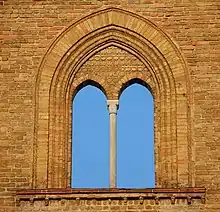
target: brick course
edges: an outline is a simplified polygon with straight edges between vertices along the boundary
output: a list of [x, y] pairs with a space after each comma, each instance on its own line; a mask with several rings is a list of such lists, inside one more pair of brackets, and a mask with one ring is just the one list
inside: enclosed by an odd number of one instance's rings
[[[220, 135], [219, 121], [220, 80], [218, 72], [220, 65], [220, 0], [187, 1], [189, 0], [177, 1], [171, 0], [167, 1], [147, 0], [124, 0], [120, 1], [110, 0], [77, 0], [73, 1], [49, 0], [40, 0], [36, 1], [26, 0], [15, 1], [11, 0], [0, 1], [0, 109], [0, 153], [1, 157], [0, 166], [0, 211], [16, 211], [21, 209], [15, 207], [15, 189], [24, 188], [30, 189], [34, 187], [35, 175], [34, 163], [35, 157], [35, 133], [36, 129], [35, 120], [36, 103], [35, 92], [37, 84], [37, 79], [41, 63], [51, 45], [61, 33], [78, 20], [94, 12], [111, 7], [117, 7], [137, 14], [149, 20], [166, 33], [181, 53], [190, 76], [187, 83], [192, 87], [187, 94], [187, 104], [184, 96], [178, 97], [177, 108], [189, 106], [190, 120], [186, 119], [184, 113], [178, 114], [179, 120], [177, 124], [179, 141], [185, 141], [184, 134], [187, 134], [188, 150], [181, 142], [177, 154], [182, 159], [186, 158], [187, 162], [179, 158], [170, 170], [175, 170], [175, 164], [178, 164], [177, 175], [179, 180], [178, 185], [185, 186], [207, 187], [206, 204], [197, 204], [189, 206], [185, 202], [179, 207], [165, 202], [163, 207], [159, 208], [153, 205], [146, 208], [138, 204], [134, 207], [122, 206], [121, 201], [117, 202], [117, 207], [110, 208], [103, 205], [102, 208], [80, 208], [84, 210], [98, 210], [145, 211], [185, 211], [198, 210], [211, 212], [220, 210], [220, 191], [219, 187], [220, 163], [220, 143], [219, 139]], [[184, 93], [183, 79], [179, 75], [178, 82], [174, 88], [182, 94]], [[59, 203], [55, 203], [41, 210], [54, 211]], [[36, 211], [38, 206], [32, 206], [26, 205], [27, 211]], [[62, 206], [64, 211], [71, 211], [70, 206]], [[171, 157], [173, 153], [169, 149], [165, 154]], [[167, 176], [168, 180], [176, 178], [171, 176]], [[71, 204], [65, 201], [65, 205]], [[151, 204], [147, 202], [145, 206]], [[127, 24], [132, 24], [132, 21]]]

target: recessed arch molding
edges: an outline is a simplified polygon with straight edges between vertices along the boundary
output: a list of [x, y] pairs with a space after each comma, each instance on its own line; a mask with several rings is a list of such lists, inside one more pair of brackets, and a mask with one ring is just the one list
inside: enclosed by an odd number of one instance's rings
[[59, 188], [70, 187], [71, 171], [71, 111], [72, 99], [78, 89], [90, 82], [95, 83], [105, 94], [108, 100], [119, 99], [121, 89], [134, 79], [144, 82], [150, 89], [154, 97], [155, 113], [155, 153], [156, 187], [172, 187], [193, 186], [193, 148], [191, 134], [191, 96], [191, 83], [186, 63], [177, 45], [159, 28], [147, 19], [130, 12], [114, 8], [109, 8], [94, 13], [71, 24], [61, 33], [48, 49], [39, 68], [36, 85], [35, 98], [36, 102], [35, 119], [35, 133], [33, 162], [33, 188]]

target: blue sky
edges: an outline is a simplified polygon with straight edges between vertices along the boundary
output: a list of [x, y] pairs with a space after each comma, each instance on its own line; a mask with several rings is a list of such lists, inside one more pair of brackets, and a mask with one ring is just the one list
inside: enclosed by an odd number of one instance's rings
[[[119, 108], [117, 116], [117, 188], [150, 188], [155, 186], [154, 155], [154, 146], [153, 142], [154, 138], [153, 127], [153, 97], [148, 89], [138, 84], [133, 84], [124, 90], [119, 99]], [[109, 117], [106, 102], [106, 97], [98, 88], [91, 86], [86, 86], [78, 92], [73, 101], [73, 114], [72, 159], [72, 187], [79, 188], [109, 188]]]

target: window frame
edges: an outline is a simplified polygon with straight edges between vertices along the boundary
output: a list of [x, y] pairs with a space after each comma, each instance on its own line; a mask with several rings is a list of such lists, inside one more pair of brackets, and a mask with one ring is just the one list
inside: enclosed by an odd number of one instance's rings
[[[95, 53], [111, 45], [116, 46], [125, 50], [136, 56], [139, 60], [143, 62], [149, 71], [149, 74], [134, 73], [121, 79], [112, 92], [107, 91], [106, 94], [109, 99], [115, 99], [118, 92], [125, 83], [134, 78], [138, 78], [150, 85], [155, 101], [155, 144], [156, 166], [156, 187], [165, 187], [194, 186], [194, 181], [193, 144], [191, 139], [192, 113], [192, 99], [189, 97], [191, 93], [191, 83], [186, 65], [181, 53], [176, 45], [164, 32], [149, 21], [135, 14], [119, 9], [110, 8], [90, 15], [74, 23], [59, 36], [50, 47], [45, 56], [41, 64], [37, 78], [35, 95], [35, 100], [36, 106], [35, 110], [33, 156], [32, 188], [65, 188], [70, 187], [71, 169], [71, 101], [77, 86], [89, 79], [87, 75], [79, 79], [74, 78], [76, 72], [78, 72], [83, 63]], [[122, 20], [132, 20], [139, 25], [127, 24]], [[100, 78], [99, 84], [103, 87], [103, 80]], [[119, 15], [119, 19], [111, 18]], [[83, 30], [86, 25], [88, 30]], [[91, 28], [89, 27], [91, 22], [93, 23]], [[176, 106], [181, 104], [181, 108]]]

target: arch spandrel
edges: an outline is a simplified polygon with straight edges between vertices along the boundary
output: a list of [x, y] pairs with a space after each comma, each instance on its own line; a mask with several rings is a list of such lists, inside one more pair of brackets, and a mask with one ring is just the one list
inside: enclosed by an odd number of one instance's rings
[[[112, 45], [105, 48], [91, 56], [80, 68], [74, 77], [74, 81], [80, 82], [80, 78], [83, 81], [85, 77], [92, 80], [96, 81], [100, 81], [106, 91], [108, 99], [117, 99], [121, 87], [124, 79], [124, 76], [127, 76], [126, 80], [132, 77], [137, 76], [146, 79], [150, 77], [150, 73], [145, 65], [137, 58], [133, 55], [126, 51], [118, 47]], [[153, 87], [153, 83], [151, 86]]]
[[[178, 59], [179, 63], [183, 65], [182, 57], [177, 47], [170, 39], [166, 34], [151, 22], [144, 18], [133, 13], [129, 12], [120, 9], [112, 8], [109, 9], [103, 10], [86, 17], [70, 25], [55, 41], [48, 52], [45, 57], [47, 57], [52, 54], [61, 56], [68, 52], [68, 49], [90, 33], [101, 28], [112, 25], [119, 26], [123, 28], [128, 29], [135, 32], [140, 36], [144, 37], [154, 45], [155, 45], [164, 57], [168, 57], [168, 60]], [[57, 66], [60, 62], [59, 58], [53, 58], [54, 62], [56, 61]], [[171, 66], [175, 65], [178, 62], [174, 62]], [[55, 63], [54, 64], [53, 68], [56, 68]], [[182, 67], [185, 71], [186, 71], [186, 68]], [[172, 57], [176, 55], [178, 57]]]
[[[156, 168], [157, 177], [156, 182], [159, 187], [167, 187], [191, 185], [192, 179], [192, 175], [189, 169], [192, 166], [191, 155], [187, 146], [191, 145], [191, 123], [190, 119], [191, 115], [191, 110], [185, 108], [190, 107], [189, 93], [191, 95], [190, 81], [186, 66], [183, 58], [178, 48], [170, 38], [161, 30], [149, 21], [133, 13], [118, 9], [110, 8], [92, 14], [70, 25], [55, 41], [47, 52], [40, 67], [36, 85], [35, 137], [34, 156], [33, 187], [66, 187], [70, 186], [70, 176], [71, 118], [71, 102], [74, 91], [78, 85], [85, 80], [95, 80], [104, 87], [109, 83], [102, 76], [96, 77], [96, 72], [92, 75], [86, 74], [76, 78], [76, 76], [86, 64], [96, 53], [108, 48], [111, 46], [115, 46], [132, 55], [146, 68], [141, 72], [134, 71], [126, 74], [118, 80], [114, 88], [105, 88], [107, 93], [108, 98], [119, 98], [116, 94], [125, 83], [133, 78], [139, 78], [152, 86], [152, 91], [155, 97], [155, 146]], [[187, 113], [181, 116], [181, 109], [177, 105], [180, 101], [182, 95], [186, 96], [183, 106]], [[45, 154], [39, 150], [43, 148], [49, 154]], [[183, 147], [185, 152], [180, 152]], [[180, 149], [178, 144], [182, 144]], [[177, 163], [181, 160], [181, 164]]]

